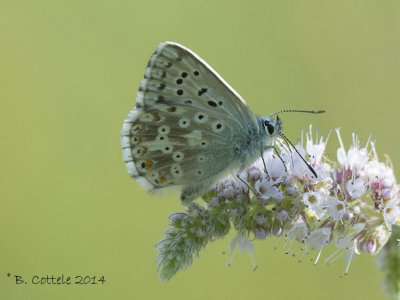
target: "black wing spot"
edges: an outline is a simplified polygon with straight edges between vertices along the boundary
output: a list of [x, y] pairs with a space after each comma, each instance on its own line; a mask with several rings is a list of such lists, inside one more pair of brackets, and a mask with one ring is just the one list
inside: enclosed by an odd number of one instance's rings
[[199, 74], [199, 72], [197, 70], [192, 73], [196, 76], [200, 75]]
[[183, 103], [188, 104], [192, 104], [192, 101], [190, 100], [185, 100], [185, 102]]
[[188, 74], [186, 72], [182, 72], [181, 74], [182, 78], [186, 78]]
[[166, 76], [166, 72], [164, 70], [161, 77], [161, 78], [165, 78]]
[[224, 102], [220, 101], [219, 100], [218, 105], [222, 106], [224, 104], [222, 103]]
[[160, 90], [162, 90], [167, 86], [163, 83], [162, 82], [158, 88]]
[[218, 104], [213, 101], [211, 99], [209, 102], [208, 100], [208, 105], [213, 106], [211, 107], [216, 107], [217, 105]]
[[177, 79], [176, 82], [178, 85], [182, 84], [183, 82], [183, 80], [181, 79]]
[[170, 68], [172, 65], [171, 61], [170, 63], [169, 61], [166, 66], [166, 68]]
[[178, 91], [177, 89], [177, 94], [180, 95], [184, 94], [183, 93], [183, 90], [179, 89]]
[[202, 88], [202, 89], [198, 91], [198, 95], [200, 96], [207, 92], [207, 88]]
[[220, 129], [222, 126], [222, 124], [218, 123], [216, 126], [217, 129]]

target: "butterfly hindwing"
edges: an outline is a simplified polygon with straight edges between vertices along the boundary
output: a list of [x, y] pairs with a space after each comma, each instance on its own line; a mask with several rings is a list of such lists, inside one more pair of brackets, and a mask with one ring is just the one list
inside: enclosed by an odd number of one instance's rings
[[[232, 162], [232, 158], [226, 155], [227, 149], [232, 143], [233, 136], [251, 128], [257, 128], [255, 116], [237, 93], [224, 82], [222, 78], [194, 53], [178, 44], [166, 42], [159, 45], [156, 51], [151, 57], [136, 98], [136, 106], [130, 113], [125, 121], [122, 133], [123, 156], [129, 173], [139, 181], [148, 190], [159, 190], [171, 186], [183, 186], [192, 191], [199, 189], [229, 166]], [[193, 187], [194, 182], [200, 187]]]

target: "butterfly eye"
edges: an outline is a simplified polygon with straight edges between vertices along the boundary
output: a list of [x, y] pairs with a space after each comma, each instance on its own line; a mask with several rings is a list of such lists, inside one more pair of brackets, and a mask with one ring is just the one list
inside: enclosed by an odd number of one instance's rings
[[264, 124], [267, 129], [268, 132], [271, 136], [274, 132], [274, 128], [275, 129], [273, 125], [271, 125], [268, 121], [264, 121]]

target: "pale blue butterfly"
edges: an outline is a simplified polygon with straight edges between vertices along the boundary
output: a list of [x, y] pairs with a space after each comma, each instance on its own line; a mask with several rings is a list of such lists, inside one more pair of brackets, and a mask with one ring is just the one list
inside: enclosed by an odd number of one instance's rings
[[[236, 176], [243, 181], [239, 176], [243, 169], [261, 156], [265, 150], [272, 148], [273, 139], [279, 135], [291, 144], [281, 132], [282, 124], [278, 116], [274, 119], [272, 116], [288, 110], [261, 117], [256, 116], [237, 92], [226, 83], [208, 64], [192, 51], [179, 44], [171, 42], [164, 42], [159, 45], [149, 61], [136, 98], [136, 105], [124, 121], [121, 137], [123, 156], [129, 174], [137, 180], [144, 188], [153, 192], [163, 191], [170, 187], [177, 187], [181, 189], [180, 197], [182, 202], [189, 203], [204, 193], [218, 180], [234, 170], [238, 171]], [[301, 112], [319, 113], [324, 111], [303, 111]], [[314, 170], [305, 162], [315, 176]]]

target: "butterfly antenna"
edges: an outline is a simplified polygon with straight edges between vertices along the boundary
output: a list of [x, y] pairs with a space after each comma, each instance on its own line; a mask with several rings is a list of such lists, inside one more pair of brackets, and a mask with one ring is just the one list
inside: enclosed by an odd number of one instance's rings
[[296, 152], [300, 157], [305, 164], [306, 164], [309, 169], [313, 174], [316, 178], [318, 177], [315, 171], [312, 167], [304, 158], [299, 152], [293, 144], [283, 133], [279, 132], [279, 134], [287, 143], [291, 145]]
[[269, 117], [282, 113], [289, 112], [303, 113], [318, 114], [323, 113], [326, 111], [324, 110], [280, 110], [280, 111], [273, 113], [268, 116]]

